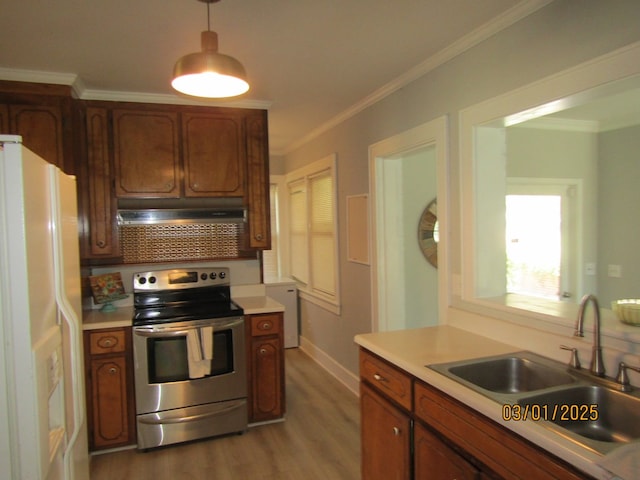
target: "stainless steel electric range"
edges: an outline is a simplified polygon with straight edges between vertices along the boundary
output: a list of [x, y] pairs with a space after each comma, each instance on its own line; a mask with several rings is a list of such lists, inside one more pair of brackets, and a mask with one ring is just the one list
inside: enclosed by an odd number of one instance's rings
[[247, 428], [247, 381], [243, 310], [230, 299], [229, 268], [187, 268], [136, 273], [133, 278], [134, 304], [133, 339], [138, 450], [235, 432], [244, 432]]

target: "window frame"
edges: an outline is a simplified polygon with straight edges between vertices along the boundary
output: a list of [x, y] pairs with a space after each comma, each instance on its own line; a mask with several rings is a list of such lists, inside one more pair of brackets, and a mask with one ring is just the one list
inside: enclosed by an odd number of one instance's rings
[[[309, 276], [306, 281], [295, 276], [291, 268], [292, 262], [291, 236], [292, 232], [291, 223], [292, 219], [289, 209], [285, 215], [287, 226], [288, 251], [286, 256], [287, 270], [289, 274], [297, 283], [300, 297], [333, 313], [339, 315], [341, 311], [339, 273], [339, 246], [337, 176], [337, 157], [335, 153], [320, 159], [306, 166], [295, 170], [285, 175], [287, 209], [291, 207], [291, 196], [290, 187], [304, 181], [304, 190], [306, 198], [306, 230], [305, 234], [306, 240], [306, 270]], [[311, 179], [328, 171], [332, 182], [332, 194], [333, 252], [334, 250], [333, 266], [334, 286], [335, 294], [331, 294], [321, 291], [314, 287], [311, 256], [311, 210], [312, 206], [309, 186]]]

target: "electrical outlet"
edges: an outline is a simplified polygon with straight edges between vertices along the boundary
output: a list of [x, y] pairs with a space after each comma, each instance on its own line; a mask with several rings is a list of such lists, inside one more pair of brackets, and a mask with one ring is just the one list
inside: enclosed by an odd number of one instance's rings
[[621, 273], [621, 265], [609, 264], [608, 267], [608, 277], [616, 278], [620, 278], [622, 276]]

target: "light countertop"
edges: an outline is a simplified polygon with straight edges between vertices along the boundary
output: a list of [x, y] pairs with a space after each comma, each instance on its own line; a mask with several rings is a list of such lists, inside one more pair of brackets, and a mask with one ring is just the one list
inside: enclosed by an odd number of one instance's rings
[[255, 314], [279, 312], [284, 312], [285, 308], [282, 304], [267, 296], [248, 296], [246, 297], [234, 297], [233, 300], [243, 309], [245, 314]]
[[[98, 309], [87, 309], [83, 310], [83, 322], [82, 326], [83, 330], [103, 329], [108, 328], [128, 327], [132, 325], [133, 313], [133, 306], [122, 306], [117, 308], [114, 312], [102, 312]], [[278, 312], [283, 312], [286, 308], [281, 304], [268, 296], [257, 294], [259, 295], [233, 297], [233, 300], [243, 309], [245, 314], [256, 314]]]
[[520, 351], [522, 349], [456, 328], [448, 326], [437, 326], [416, 329], [356, 335], [355, 342], [359, 345], [385, 359], [419, 379], [433, 386], [464, 403], [499, 424], [511, 430], [583, 471], [600, 479], [611, 478], [609, 474], [595, 463], [604, 457], [567, 439], [545, 427], [544, 422], [522, 421], [504, 421], [502, 413], [502, 405], [425, 366], [432, 364], [459, 361]]
[[113, 328], [127, 327], [132, 325], [133, 311], [133, 306], [118, 307], [114, 312], [101, 312], [99, 309], [83, 310], [83, 322], [82, 326], [83, 330], [87, 330]]

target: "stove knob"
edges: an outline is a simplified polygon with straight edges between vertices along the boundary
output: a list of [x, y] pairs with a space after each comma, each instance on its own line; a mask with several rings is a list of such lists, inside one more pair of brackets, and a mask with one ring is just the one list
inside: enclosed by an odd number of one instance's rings
[[206, 273], [202, 273], [200, 277], [203, 281], [207, 280], [207, 275]]
[[155, 276], [151, 276], [152, 277], [149, 277], [148, 281], [150, 282], [148, 283], [155, 284], [156, 282], [156, 278]]
[[217, 276], [216, 272], [211, 272], [209, 276], [211, 280], [215, 280]]
[[219, 274], [219, 276], [222, 280], [223, 279], [226, 277], [226, 273], [223, 271], [222, 270]]
[[140, 285], [142, 285], [146, 284], [146, 280], [147, 281], [145, 277], [140, 277], [138, 281]]

